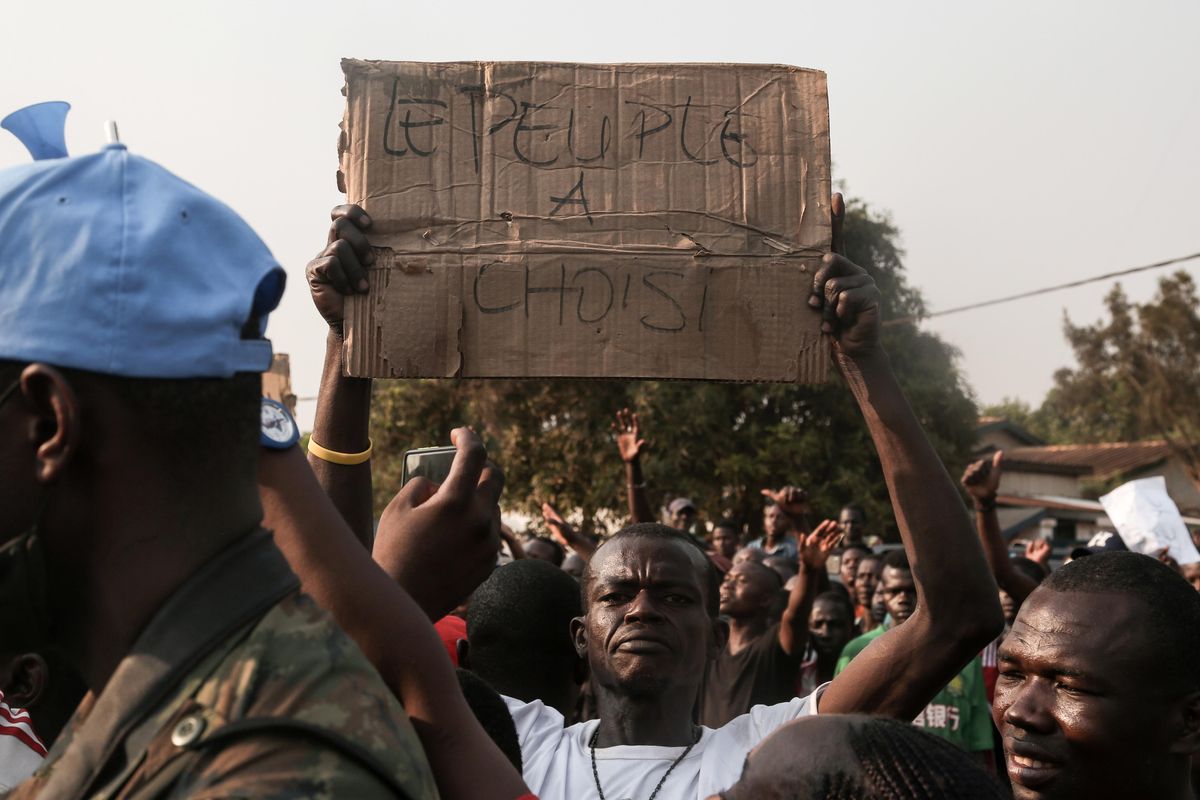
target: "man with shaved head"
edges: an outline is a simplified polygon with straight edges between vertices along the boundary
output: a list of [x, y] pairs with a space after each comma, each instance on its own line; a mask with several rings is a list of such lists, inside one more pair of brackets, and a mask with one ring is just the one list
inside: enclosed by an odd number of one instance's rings
[[[858, 402], [877, 448], [916, 585], [913, 612], [905, 624], [885, 633], [829, 684], [807, 697], [756, 707], [716, 729], [696, 725], [693, 716], [708, 663], [721, 655], [724, 629], [717, 617], [721, 600], [715, 571], [699, 546], [675, 530], [657, 525], [630, 525], [600, 547], [589, 563], [582, 584], [584, 614], [572, 624], [577, 651], [588, 660], [599, 719], [564, 727], [563, 716], [537, 703], [509, 702], [521, 742], [526, 783], [541, 797], [699, 799], [731, 787], [739, 775], [746, 755], [757, 743], [785, 723], [817, 712], [827, 713], [870, 712], [911, 720], [978, 650], [998, 633], [1002, 622], [993, 581], [957, 490], [905, 401], [879, 343], [878, 293], [865, 271], [833, 255], [816, 274], [811, 306], [825, 309], [824, 331], [832, 337], [834, 356]], [[752, 595], [765, 572], [745, 573]]]
[[[903, 395], [880, 341], [881, 297], [869, 273], [839, 255], [830, 254], [814, 274], [811, 294], [794, 299], [817, 315], [833, 359], [854, 396], [876, 448], [893, 503], [899, 533], [911, 559], [916, 591], [916, 606], [908, 622], [883, 635], [832, 682], [809, 696], [771, 705], [761, 705], [715, 729], [697, 725], [694, 717], [708, 663], [719, 656], [724, 640], [717, 575], [703, 549], [690, 536], [658, 524], [636, 524], [621, 530], [596, 550], [581, 580], [583, 614], [571, 624], [576, 651], [588, 661], [598, 718], [566, 727], [562, 715], [538, 702], [509, 701], [521, 745], [526, 785], [540, 797], [591, 800], [655, 797], [659, 800], [702, 800], [736, 783], [747, 753], [774, 730], [801, 716], [822, 713], [874, 712], [909, 720], [1003, 626], [995, 586], [960, 497]], [[832, 198], [834, 241], [839, 243], [844, 204], [839, 195]]]
[[1002, 736], [1007, 769], [1016, 800], [1115, 800], [1119, 798], [1192, 799], [1190, 761], [1200, 747], [1200, 595], [1176, 572], [1153, 558], [1130, 552], [1106, 552], [1075, 560], [1050, 575], [1025, 601], [998, 653], [1000, 671], [993, 706], [993, 719]]

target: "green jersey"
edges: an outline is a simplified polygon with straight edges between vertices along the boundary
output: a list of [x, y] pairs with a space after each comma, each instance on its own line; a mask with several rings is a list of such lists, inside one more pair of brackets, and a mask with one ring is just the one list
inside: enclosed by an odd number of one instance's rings
[[[968, 751], [990, 751], [993, 747], [991, 710], [986, 697], [980, 658], [978, 654], [947, 686], [940, 691], [912, 723], [951, 742]], [[854, 657], [885, 632], [885, 627], [881, 626], [852, 640], [846, 645], [836, 666], [835, 675], [841, 673]]]

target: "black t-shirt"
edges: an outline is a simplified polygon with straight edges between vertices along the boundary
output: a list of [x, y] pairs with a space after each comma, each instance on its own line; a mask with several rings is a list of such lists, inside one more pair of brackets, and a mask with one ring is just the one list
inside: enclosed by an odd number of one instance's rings
[[747, 712], [755, 705], [771, 705], [788, 701], [796, 695], [797, 676], [803, 655], [788, 656], [779, 644], [780, 624], [776, 622], [737, 654], [730, 654], [728, 647], [724, 648], [717, 659], [709, 665], [701, 697], [700, 720], [703, 725], [716, 728]]

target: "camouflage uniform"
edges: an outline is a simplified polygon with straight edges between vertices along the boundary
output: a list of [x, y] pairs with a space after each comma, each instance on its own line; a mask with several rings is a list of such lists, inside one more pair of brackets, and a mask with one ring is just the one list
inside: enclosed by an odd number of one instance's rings
[[116, 799], [185, 798], [437, 798], [433, 776], [407, 715], [360, 650], [321, 608], [298, 591], [298, 582], [266, 531], [259, 531], [229, 548], [178, 589], [153, 618], [98, 697], [88, 695], [34, 777], [19, 786], [9, 798], [112, 798]]

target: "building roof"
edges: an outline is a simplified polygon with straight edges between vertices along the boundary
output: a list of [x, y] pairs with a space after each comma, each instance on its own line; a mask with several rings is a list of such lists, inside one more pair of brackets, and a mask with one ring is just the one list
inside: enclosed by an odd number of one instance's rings
[[1101, 480], [1158, 464], [1170, 457], [1172, 451], [1164, 440], [1117, 443], [1053, 445], [1034, 447], [1013, 448], [1005, 451], [1005, 465], [1018, 470], [1025, 466], [1030, 467], [1029, 471], [1070, 471], [1079, 474], [1089, 474]]
[[989, 432], [1002, 431], [1009, 434], [1019, 441], [1029, 445], [1039, 445], [1044, 442], [1020, 426], [1004, 417], [992, 416], [982, 416], [977, 419], [976, 435], [979, 436]]
[[1026, 504], [1022, 504], [1009, 507], [999, 507], [997, 511], [998, 521], [1001, 528], [1001, 533], [1006, 542], [1011, 542], [1020, 533], [1038, 526], [1042, 519], [1046, 518], [1049, 513], [1046, 508], [1032, 507]]

